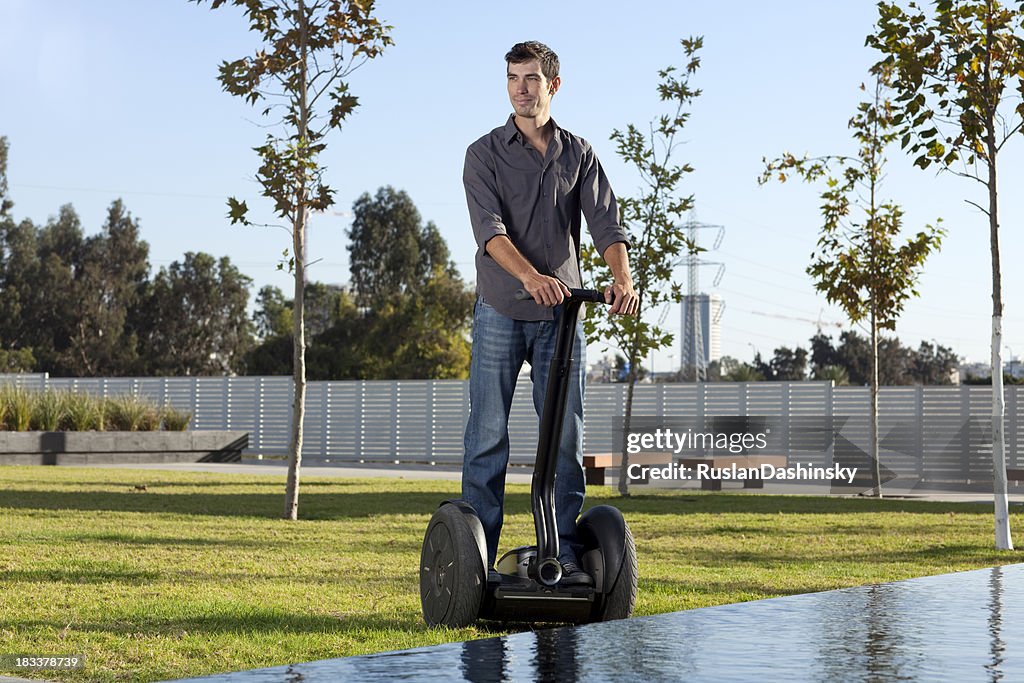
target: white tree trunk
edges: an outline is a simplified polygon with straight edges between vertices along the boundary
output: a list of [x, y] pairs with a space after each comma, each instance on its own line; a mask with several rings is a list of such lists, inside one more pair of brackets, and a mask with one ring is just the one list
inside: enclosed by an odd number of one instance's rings
[[987, 125], [988, 176], [991, 266], [992, 270], [992, 333], [991, 337], [992, 417], [992, 452], [994, 484], [995, 531], [997, 549], [1010, 550], [1013, 546], [1009, 524], [1005, 459], [1004, 412], [1005, 414], [1002, 363], [1002, 333], [1001, 324], [1003, 312], [999, 235], [997, 182], [997, 157], [998, 149], [995, 143], [995, 121], [990, 116]]
[[872, 303], [871, 316], [871, 346], [872, 356], [871, 360], [870, 417], [870, 451], [873, 463], [873, 481], [875, 489], [875, 495], [878, 499], [883, 497], [880, 470], [878, 428], [878, 406], [879, 384], [878, 359], [878, 327], [875, 309]]
[[1008, 486], [1005, 462], [1004, 408], [1004, 396], [1001, 354], [1002, 341], [1001, 316], [992, 316], [992, 417], [994, 493], [996, 547], [1002, 550], [1012, 550], [1013, 546], [1009, 524], [1008, 505]]

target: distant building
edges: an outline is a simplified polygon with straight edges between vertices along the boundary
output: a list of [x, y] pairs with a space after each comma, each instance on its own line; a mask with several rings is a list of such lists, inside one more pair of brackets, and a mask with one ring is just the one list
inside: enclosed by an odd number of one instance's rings
[[[991, 365], [988, 363], [974, 362], [976, 363], [964, 363], [959, 366], [960, 375], [962, 379], [973, 378], [983, 379], [991, 377]], [[1018, 357], [1014, 356], [1004, 362], [1003, 369], [1003, 373], [1016, 379], [1024, 378], [1024, 364]]]
[[961, 381], [965, 381], [971, 378], [977, 378], [979, 379], [991, 377], [991, 365], [988, 363], [972, 362], [974, 363], [961, 363], [958, 369]]
[[[720, 296], [713, 294], [701, 294], [693, 297], [700, 331], [700, 348], [705, 366], [721, 358], [721, 342], [720, 319], [724, 303]], [[681, 336], [681, 367], [692, 365], [695, 356], [695, 338], [692, 328], [697, 327], [687, 321], [691, 297], [684, 295], [681, 307], [681, 328], [683, 332]]]

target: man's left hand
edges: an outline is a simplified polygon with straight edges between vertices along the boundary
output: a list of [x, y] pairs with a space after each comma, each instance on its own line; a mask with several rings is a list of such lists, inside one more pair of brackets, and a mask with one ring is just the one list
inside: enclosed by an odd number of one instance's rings
[[621, 283], [616, 283], [606, 288], [604, 293], [606, 303], [611, 304], [609, 314], [629, 315], [631, 316], [636, 315], [639, 304], [639, 298], [635, 290], [631, 281]]

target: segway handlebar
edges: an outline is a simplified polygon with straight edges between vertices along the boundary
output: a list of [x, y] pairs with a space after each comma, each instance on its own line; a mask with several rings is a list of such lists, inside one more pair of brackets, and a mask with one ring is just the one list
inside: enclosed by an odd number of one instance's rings
[[[604, 293], [600, 290], [569, 288], [570, 293], [568, 299], [574, 299], [584, 302], [606, 304]], [[533, 299], [533, 297], [526, 289], [520, 288], [514, 293], [514, 299], [522, 301]]]

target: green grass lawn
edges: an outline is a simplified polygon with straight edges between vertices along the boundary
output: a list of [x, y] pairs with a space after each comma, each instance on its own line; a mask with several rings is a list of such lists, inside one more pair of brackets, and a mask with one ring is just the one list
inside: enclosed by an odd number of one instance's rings
[[[283, 506], [284, 476], [235, 476], [200, 473], [0, 466], [0, 654], [86, 655], [86, 669], [76, 672], [42, 672], [36, 676], [57, 680], [157, 680], [391, 650], [507, 633], [494, 625], [455, 630], [427, 630], [420, 616], [417, 573], [420, 545], [427, 521], [441, 499], [458, 495], [458, 482], [387, 479], [308, 479], [303, 482], [298, 523], [278, 519]], [[659, 492], [618, 499], [609, 488], [592, 487], [588, 502], [614, 502], [624, 513], [636, 539], [641, 577], [636, 614], [643, 615], [1011, 563], [1019, 556], [994, 550], [991, 506], [910, 501]], [[530, 542], [532, 532], [527, 485], [509, 486], [503, 549]], [[1022, 515], [1014, 511], [1012, 522], [1019, 527]]]

